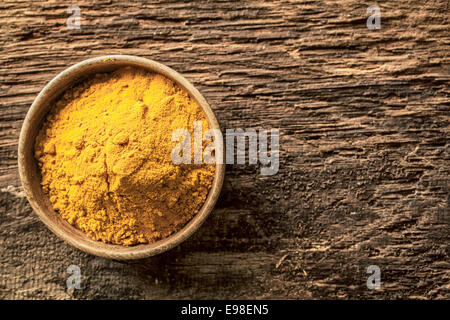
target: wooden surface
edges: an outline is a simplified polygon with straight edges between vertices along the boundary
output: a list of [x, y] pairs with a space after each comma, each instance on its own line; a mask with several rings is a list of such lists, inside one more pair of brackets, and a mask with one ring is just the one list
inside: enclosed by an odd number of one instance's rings
[[[450, 298], [450, 249], [449, 245], [450, 185], [449, 26], [448, 20], [449, 4], [446, 0], [416, 1], [385, 1], [381, 2], [381, 30], [370, 30], [366, 27], [367, 7], [374, 2], [358, 1], [213, 1], [188, 3], [178, 0], [147, 3], [126, 1], [83, 1], [74, 2], [81, 8], [81, 30], [68, 30], [66, 25], [68, 1], [1, 1], [0, 9], [0, 298], [61, 298], [65, 299], [116, 298], [287, 298], [291, 299], [356, 298]], [[222, 128], [280, 128], [280, 172], [272, 176], [261, 176], [256, 165], [229, 165], [223, 192], [212, 215], [194, 237], [170, 252], [135, 264], [126, 264], [91, 256], [69, 246], [49, 232], [32, 211], [21, 189], [17, 171], [17, 142], [22, 121], [35, 96], [47, 82], [66, 67], [87, 58], [106, 54], [128, 54], [151, 58], [174, 68], [193, 82], [211, 104]], [[67, 268], [72, 264], [80, 266], [82, 275], [81, 290], [66, 290]], [[381, 290], [369, 290], [366, 285], [368, 265], [378, 265], [381, 270]]]

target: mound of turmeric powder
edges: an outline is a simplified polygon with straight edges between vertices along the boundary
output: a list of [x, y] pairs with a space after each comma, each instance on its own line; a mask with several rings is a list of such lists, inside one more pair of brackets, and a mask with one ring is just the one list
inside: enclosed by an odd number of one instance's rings
[[179, 230], [195, 215], [204, 203], [214, 178], [215, 166], [206, 164], [178, 165], [172, 164], [171, 153], [177, 142], [171, 141], [172, 131], [182, 128], [192, 133], [194, 129], [194, 121], [202, 121], [203, 132], [211, 127], [202, 109], [184, 90], [164, 76], [139, 69], [126, 67], [110, 73], [98, 74], [65, 91], [47, 116], [35, 142], [35, 157], [38, 161], [42, 177], [41, 184], [55, 210], [72, 225], [86, 233], [90, 238], [112, 244], [129, 245], [154, 242]]

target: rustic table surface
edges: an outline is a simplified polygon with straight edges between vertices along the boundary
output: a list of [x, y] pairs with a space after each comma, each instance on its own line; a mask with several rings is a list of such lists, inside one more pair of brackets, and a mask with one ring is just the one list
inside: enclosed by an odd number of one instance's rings
[[[139, 1], [6, 1], [0, 2], [0, 299], [56, 298], [60, 299], [199, 298], [287, 298], [291, 299], [354, 298], [450, 298], [450, 185], [449, 2], [445, 0], [415, 1], [383, 1], [380, 5], [380, 29], [369, 29], [367, 25], [369, 1], [199, 1], [188, 3], [180, 0], [147, 2]], [[214, 110], [222, 128], [280, 129], [280, 171], [273, 176], [261, 176], [259, 165], [228, 165], [223, 191], [213, 214], [194, 236], [176, 249], [139, 263], [125, 263], [91, 256], [71, 247], [52, 234], [38, 219], [30, 207], [21, 188], [17, 168], [18, 137], [23, 119], [34, 98], [46, 83], [65, 68], [87, 58], [111, 54], [132, 54], [157, 60], [182, 73], [202, 92]], [[66, 289], [67, 267], [78, 264], [81, 271], [81, 290]], [[80, 7], [81, 29], [67, 28], [68, 6], [74, 3]], [[367, 267], [377, 265], [381, 274], [381, 289], [369, 291]]]

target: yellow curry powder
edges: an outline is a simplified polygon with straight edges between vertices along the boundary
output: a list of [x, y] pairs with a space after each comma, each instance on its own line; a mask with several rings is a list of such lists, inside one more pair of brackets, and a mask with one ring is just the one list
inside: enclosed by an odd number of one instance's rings
[[52, 206], [63, 218], [93, 239], [115, 244], [128, 245], [153, 242], [181, 229], [198, 211], [205, 201], [214, 177], [215, 167], [207, 164], [175, 165], [171, 159], [172, 148], [179, 143], [171, 141], [172, 132], [177, 129], [186, 129], [192, 134], [195, 121], [202, 121], [203, 131], [209, 130], [210, 125], [201, 107], [185, 91], [164, 76], [133, 68], [123, 68], [111, 73], [98, 74], [65, 92], [48, 115], [36, 139], [35, 154], [41, 170], [43, 190], [48, 194]]

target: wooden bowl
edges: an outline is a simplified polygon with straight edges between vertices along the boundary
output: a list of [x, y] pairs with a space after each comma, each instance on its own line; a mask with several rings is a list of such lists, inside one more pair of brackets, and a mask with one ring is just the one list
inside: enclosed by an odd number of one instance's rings
[[68, 68], [59, 74], [44, 87], [32, 104], [25, 118], [19, 137], [18, 160], [19, 172], [22, 185], [28, 199], [32, 207], [44, 224], [59, 237], [75, 247], [89, 253], [103, 257], [121, 260], [142, 259], [158, 254], [170, 249], [184, 241], [200, 227], [212, 210], [219, 196], [225, 173], [225, 164], [216, 164], [215, 176], [212, 187], [205, 202], [198, 213], [179, 231], [166, 238], [150, 244], [141, 244], [133, 246], [127, 246], [108, 244], [90, 239], [85, 233], [72, 226], [54, 211], [50, 202], [40, 185], [41, 179], [40, 172], [34, 156], [34, 142], [42, 123], [52, 104], [66, 89], [88, 76], [96, 73], [112, 71], [120, 67], [129, 66], [139, 67], [155, 73], [162, 74], [173, 81], [186, 90], [195, 99], [205, 112], [212, 128], [220, 129], [216, 117], [205, 99], [191, 83], [178, 73], [169, 67], [148, 59], [133, 56], [121, 55], [114, 55], [88, 59]]

